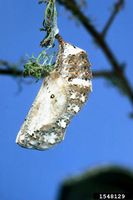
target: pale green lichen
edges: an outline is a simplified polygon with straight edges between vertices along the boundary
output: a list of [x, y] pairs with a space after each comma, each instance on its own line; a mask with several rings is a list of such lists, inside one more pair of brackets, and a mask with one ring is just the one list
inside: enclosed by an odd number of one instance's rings
[[36, 78], [36, 79], [40, 79], [40, 78], [45, 76], [49, 74], [54, 68], [53, 57], [54, 59], [54, 54], [53, 54], [49, 56], [44, 49], [39, 55], [40, 56], [36, 57], [33, 55], [32, 55], [24, 66], [24, 76], [32, 76]]
[[39, 3], [47, 3], [44, 16], [43, 25], [43, 30], [46, 31], [46, 35], [44, 39], [42, 40], [41, 45], [42, 47], [46, 47], [46, 50], [44, 50], [37, 56], [39, 57], [34, 57], [34, 55], [32, 55], [24, 66], [24, 76], [32, 76], [38, 79], [47, 75], [54, 69], [54, 65], [53, 60], [54, 54], [52, 53], [53, 54], [49, 56], [47, 53], [47, 51], [48, 49], [53, 47], [54, 46], [55, 38], [59, 31], [57, 25], [57, 14], [56, 9], [55, 0], [40, 0]]

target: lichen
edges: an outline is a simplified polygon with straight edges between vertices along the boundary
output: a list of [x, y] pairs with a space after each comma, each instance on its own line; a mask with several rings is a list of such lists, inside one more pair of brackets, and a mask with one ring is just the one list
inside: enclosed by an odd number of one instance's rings
[[41, 46], [46, 48], [44, 49], [46, 50], [42, 50], [42, 52], [36, 57], [33, 55], [30, 57], [24, 66], [24, 76], [32, 76], [36, 78], [37, 80], [41, 78], [42, 77], [47, 76], [54, 68], [53, 57], [53, 53], [49, 56], [47, 52], [48, 52], [48, 49], [53, 47], [55, 42], [55, 37], [59, 32], [59, 30], [57, 26], [57, 13], [56, 9], [55, 0], [40, 0], [39, 3], [45, 3], [47, 4], [46, 7], [43, 22], [43, 28], [40, 29], [46, 32], [46, 36], [45, 37], [41, 42]]
[[24, 66], [24, 73], [23, 71], [24, 76], [32, 76], [36, 78], [38, 80], [42, 77], [46, 76], [53, 70], [55, 66], [53, 62], [54, 55], [53, 54], [49, 56], [46, 52], [46, 50], [44, 50], [37, 56], [39, 57], [36, 57], [33, 55], [29, 58], [27, 62]]

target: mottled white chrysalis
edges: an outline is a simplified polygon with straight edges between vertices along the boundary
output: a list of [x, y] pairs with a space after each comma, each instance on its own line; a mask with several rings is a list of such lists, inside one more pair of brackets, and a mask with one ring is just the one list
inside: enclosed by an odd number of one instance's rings
[[64, 139], [66, 128], [75, 114], [79, 112], [83, 104], [86, 102], [88, 95], [92, 89], [90, 64], [87, 58], [86, 52], [81, 49], [74, 46], [68, 43], [64, 43], [60, 44], [57, 59], [54, 70], [47, 76], [43, 82], [39, 92], [19, 132], [17, 137], [16, 142], [23, 147], [28, 148], [34, 149], [43, 150], [47, 149], [60, 142]]

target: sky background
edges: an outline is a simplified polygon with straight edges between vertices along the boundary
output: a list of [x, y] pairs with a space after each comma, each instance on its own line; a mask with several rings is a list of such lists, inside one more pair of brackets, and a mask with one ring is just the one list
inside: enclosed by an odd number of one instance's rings
[[[123, 96], [114, 88], [109, 85], [106, 81], [101, 79], [93, 79], [93, 91], [87, 103], [82, 110], [72, 121], [69, 127], [64, 141], [55, 147], [43, 152], [24, 149], [15, 144], [15, 138], [32, 103], [36, 95], [41, 84], [40, 80], [37, 84], [33, 80], [31, 84], [22, 84], [22, 89], [19, 93], [18, 81], [12, 77], [0, 76], [0, 170], [0, 200], [53, 200], [57, 199], [58, 191], [63, 180], [77, 174], [79, 174], [93, 167], [109, 164], [115, 164], [133, 169], [133, 120], [129, 119], [128, 115], [132, 110], [131, 105], [127, 98]], [[43, 37], [43, 33], [39, 32], [43, 17], [44, 9], [44, 5], [38, 5], [37, 1], [25, 0], [21, 1], [15, 0], [0, 0], [0, 58], [13, 62], [18, 62], [20, 58], [33, 53], [37, 56], [41, 50], [39, 44]], [[132, 21], [133, 17], [133, 1], [127, 1], [125, 8], [119, 15], [111, 28], [107, 38], [110, 45], [120, 62], [126, 62], [127, 66], [126, 74], [133, 85], [133, 71], [132, 62], [133, 42], [132, 38], [133, 32], [133, 25]], [[77, 26], [73, 20], [69, 20], [70, 14], [60, 7], [58, 9], [59, 17], [58, 17], [60, 32], [65, 40], [77, 46], [86, 50], [91, 61], [93, 70], [104, 69], [110, 69], [110, 65], [85, 30], [79, 25]], [[90, 0], [86, 13], [92, 20], [100, 31], [107, 20], [114, 1], [110, 0], [94, 0]]]

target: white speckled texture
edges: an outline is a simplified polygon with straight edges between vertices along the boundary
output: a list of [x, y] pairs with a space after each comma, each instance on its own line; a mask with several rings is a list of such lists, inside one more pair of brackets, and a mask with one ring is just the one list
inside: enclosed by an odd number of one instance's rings
[[17, 136], [16, 142], [23, 147], [33, 149], [43, 150], [47, 149], [60, 142], [64, 139], [66, 128], [70, 122], [74, 115], [78, 113], [83, 105], [86, 101], [88, 96], [92, 89], [91, 76], [90, 64], [87, 58], [86, 52], [81, 49], [74, 46], [68, 43], [64, 43], [63, 45], [60, 45], [56, 63], [55, 65], [55, 69], [47, 76], [43, 82], [39, 92]]

